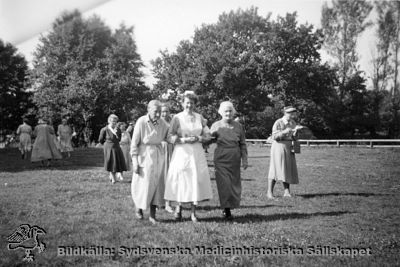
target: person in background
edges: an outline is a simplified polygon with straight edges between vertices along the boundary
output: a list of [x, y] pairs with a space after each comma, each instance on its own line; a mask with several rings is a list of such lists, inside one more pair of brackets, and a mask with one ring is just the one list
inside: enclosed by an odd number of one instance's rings
[[129, 134], [132, 139], [132, 137], [134, 129], [134, 125], [135, 125], [134, 121], [130, 121], [132, 122], [129, 122], [128, 128], [126, 130]]
[[216, 148], [214, 154], [214, 161], [216, 181], [221, 207], [223, 210], [223, 215], [225, 219], [232, 220], [231, 209], [240, 207], [241, 193], [242, 189], [241, 184], [241, 174], [240, 167], [242, 162], [243, 169], [247, 169], [248, 165], [247, 149], [244, 130], [242, 125], [233, 119], [236, 111], [232, 103], [228, 101], [224, 101], [220, 105], [218, 112], [221, 115], [222, 119], [214, 123], [211, 127], [210, 131], [216, 142]]
[[157, 100], [151, 100], [148, 104], [147, 110], [148, 114], [141, 117], [137, 120], [133, 133], [130, 152], [132, 157], [132, 164], [133, 174], [131, 186], [131, 192], [136, 211], [135, 214], [138, 219], [143, 219], [143, 210], [150, 208], [150, 212], [149, 221], [154, 224], [157, 224], [156, 215], [156, 208], [164, 206], [164, 190], [165, 152], [162, 143], [166, 141], [168, 131], [168, 127], [164, 120], [160, 119], [161, 113], [161, 103]]
[[33, 146], [31, 158], [31, 162], [36, 162], [40, 161], [43, 167], [47, 160], [47, 166], [50, 166], [50, 161], [53, 159], [62, 159], [62, 156], [59, 150], [58, 150], [54, 141], [55, 137], [55, 133], [53, 127], [47, 124], [44, 119], [39, 119], [38, 124], [35, 128], [33, 134], [36, 137]]
[[71, 142], [73, 134], [73, 130], [67, 123], [67, 118], [63, 118], [62, 120], [62, 124], [59, 125], [57, 131], [57, 132], [59, 139], [60, 147], [60, 151], [63, 153], [67, 153], [68, 159], [71, 155], [70, 152], [73, 151], [72, 144]]
[[[164, 178], [166, 179], [170, 162], [173, 150], [173, 144], [168, 143], [164, 141], [163, 145], [165, 152], [165, 174]], [[172, 117], [171, 116], [170, 109], [168, 103], [162, 103], [161, 106], [161, 117], [165, 122], [169, 129]], [[165, 210], [170, 213], [173, 213], [173, 209], [170, 204], [170, 201], [166, 199], [165, 204]]]
[[[127, 125], [125, 122], [120, 122], [118, 126], [118, 127], [121, 131], [121, 135], [120, 146], [124, 156], [126, 168], [127, 168], [127, 171], [130, 171], [132, 167], [132, 162], [130, 154], [131, 138], [130, 134], [126, 131]], [[119, 175], [120, 180], [123, 180], [123, 176], [122, 171]]]
[[99, 136], [99, 143], [104, 144], [103, 148], [104, 150], [104, 166], [105, 170], [109, 172], [109, 178], [112, 184], [116, 184], [116, 176], [117, 174], [127, 170], [123, 153], [119, 144], [121, 137], [121, 130], [117, 126], [118, 118], [115, 114], [111, 114], [108, 118], [108, 125], [101, 129]]
[[297, 116], [297, 110], [291, 106], [284, 107], [284, 116], [276, 121], [273, 126], [271, 138], [272, 140], [270, 162], [268, 177], [268, 186], [267, 197], [270, 199], [274, 199], [273, 190], [277, 181], [282, 181], [284, 188], [284, 197], [291, 197], [290, 188], [290, 184], [299, 184], [295, 154], [291, 152], [292, 141], [296, 139], [297, 130], [301, 129], [303, 127], [296, 124], [295, 120]]
[[32, 147], [31, 134], [32, 136], [32, 127], [28, 124], [28, 120], [27, 118], [23, 118], [23, 122], [17, 129], [16, 134], [19, 135], [19, 149], [21, 153], [21, 157], [22, 159], [26, 159], [28, 157], [28, 153], [31, 151]]
[[172, 118], [168, 136], [168, 141], [175, 145], [170, 164], [166, 181], [165, 198], [167, 200], [174, 201], [178, 203], [176, 207], [174, 216], [176, 221], [182, 219], [181, 207], [182, 203], [191, 203], [191, 219], [194, 223], [198, 221], [196, 214], [196, 206], [199, 201], [207, 200], [212, 198], [212, 192], [209, 172], [206, 158], [202, 143], [210, 139], [209, 129], [205, 123], [205, 119], [199, 114], [194, 111], [198, 98], [192, 91], [186, 91], [183, 97], [182, 106], [184, 110], [176, 115]]

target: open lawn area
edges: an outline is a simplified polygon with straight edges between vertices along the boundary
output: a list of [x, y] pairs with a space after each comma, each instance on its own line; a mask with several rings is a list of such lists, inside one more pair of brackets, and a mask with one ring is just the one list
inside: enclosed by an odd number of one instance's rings
[[[184, 221], [174, 223], [172, 215], [163, 210], [157, 212], [157, 217], [161, 222], [154, 226], [147, 220], [140, 221], [134, 218], [134, 208], [130, 193], [131, 172], [125, 174], [125, 181], [111, 185], [103, 168], [103, 153], [101, 149], [77, 149], [70, 158], [52, 163], [52, 167], [44, 167], [22, 160], [17, 149], [0, 149], [0, 266], [21, 265], [25, 253], [23, 249], [7, 250], [7, 237], [22, 224], [38, 225], [45, 230], [47, 234], [38, 236], [48, 247], [41, 253], [34, 249], [35, 260], [27, 265], [32, 266], [127, 266], [138, 265], [213, 266], [218, 265], [267, 266], [337, 266], [341, 265], [362, 266], [400, 266], [400, 149], [334, 148], [305, 147], [297, 157], [300, 179], [300, 184], [292, 187], [293, 198], [282, 198], [282, 183], [277, 184], [275, 192], [276, 200], [266, 199], [270, 147], [249, 146], [249, 169], [242, 172], [242, 207], [233, 211], [234, 222], [224, 222], [220, 209], [212, 165], [212, 153], [208, 155], [214, 195], [212, 200], [201, 203], [198, 211], [199, 223], [190, 222], [189, 206], [183, 211]], [[56, 255], [62, 246], [100, 246], [105, 249], [114, 249], [114, 255], [83, 256], [68, 256]], [[326, 255], [326, 251], [338, 248], [370, 248], [371, 256]], [[246, 248], [254, 254], [234, 256], [228, 249], [246, 252]], [[318, 252], [317, 246], [323, 246], [325, 255], [306, 255], [314, 251]], [[135, 254], [139, 246], [149, 253]], [[168, 255], [151, 255], [159, 252], [172, 252]], [[283, 255], [270, 255], [278, 251], [287, 253]], [[209, 256], [200, 252], [214, 252]], [[292, 255], [301, 251], [304, 255]], [[263, 250], [267, 255], [258, 255]], [[205, 250], [195, 248], [204, 246]], [[190, 251], [192, 255], [183, 255]]]

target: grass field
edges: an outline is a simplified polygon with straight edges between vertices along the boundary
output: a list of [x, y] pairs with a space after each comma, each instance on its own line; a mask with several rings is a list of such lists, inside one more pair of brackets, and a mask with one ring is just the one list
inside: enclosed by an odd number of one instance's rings
[[[41, 237], [48, 247], [40, 254], [35, 250], [35, 261], [28, 266], [62, 266], [66, 265], [85, 266], [173, 265], [180, 266], [196, 265], [201, 266], [229, 265], [256, 266], [262, 265], [307, 266], [336, 266], [340, 265], [363, 266], [400, 266], [400, 260], [400, 149], [328, 148], [305, 148], [297, 158], [301, 183], [293, 188], [294, 198], [282, 198], [282, 184], [276, 184], [276, 200], [267, 200], [266, 195], [266, 176], [269, 165], [269, 147], [250, 146], [249, 151], [249, 169], [242, 173], [242, 207], [233, 211], [235, 219], [232, 223], [222, 220], [211, 160], [210, 166], [214, 196], [212, 200], [200, 204], [198, 215], [201, 220], [198, 224], [190, 222], [188, 206], [184, 211], [184, 222], [174, 222], [171, 215], [162, 210], [157, 213], [160, 224], [154, 226], [146, 220], [139, 221], [134, 218], [134, 207], [130, 195], [130, 173], [125, 174], [126, 180], [111, 186], [102, 167], [102, 149], [77, 149], [69, 159], [53, 163], [52, 167], [46, 168], [21, 160], [17, 149], [0, 149], [0, 266], [22, 265], [24, 250], [7, 250], [7, 237], [22, 223], [41, 226], [47, 233]], [[147, 248], [191, 248], [194, 253], [196, 246], [204, 246], [209, 249], [244, 247], [266, 248], [266, 253], [270, 254], [272, 249], [287, 248], [298, 251], [302, 249], [306, 253], [309, 246], [323, 246], [353, 248], [371, 248], [371, 256], [322, 255], [216, 255], [127, 255], [123, 247], [134, 248]], [[57, 249], [61, 246], [100, 246], [116, 249], [113, 256], [58, 256]]]

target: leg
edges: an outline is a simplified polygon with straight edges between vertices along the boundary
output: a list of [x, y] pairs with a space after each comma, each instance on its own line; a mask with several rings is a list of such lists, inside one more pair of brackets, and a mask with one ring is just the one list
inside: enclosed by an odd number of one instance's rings
[[120, 173], [117, 173], [117, 177], [118, 176], [120, 181], [123, 181], [123, 177], [122, 172], [118, 172]]
[[139, 219], [141, 219], [139, 220], [143, 219], [143, 213], [142, 209], [140, 209], [136, 208], [135, 216]]
[[173, 211], [172, 207], [170, 205], [170, 201], [166, 200], [165, 203], [165, 210], [170, 213], [174, 212]]
[[276, 183], [277, 182], [273, 179], [268, 179], [268, 185], [267, 198], [270, 199], [274, 199], [273, 192], [274, 187]]
[[191, 219], [193, 222], [197, 222], [198, 220], [198, 218], [196, 216], [196, 206], [193, 202], [191, 205]]
[[231, 214], [231, 209], [229, 208], [224, 208], [223, 214], [225, 219], [230, 220], [234, 219], [233, 218]]
[[112, 184], [115, 184], [116, 180], [115, 179], [115, 173], [114, 172], [110, 172], [110, 180]]
[[156, 205], [150, 205], [150, 213], [149, 220], [152, 224], [156, 224], [157, 222], [156, 218], [155, 220], [156, 212]]
[[174, 216], [175, 220], [181, 220], [182, 218], [182, 214], [181, 203], [178, 203], [175, 210]]
[[290, 190], [290, 184], [285, 182], [283, 182], [284, 190], [284, 197], [291, 197]]

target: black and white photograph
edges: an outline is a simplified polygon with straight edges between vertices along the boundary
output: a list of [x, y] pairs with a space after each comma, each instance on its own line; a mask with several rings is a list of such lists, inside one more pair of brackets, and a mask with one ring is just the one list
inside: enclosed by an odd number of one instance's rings
[[0, 266], [400, 266], [400, 0], [15, 0], [0, 0]]

